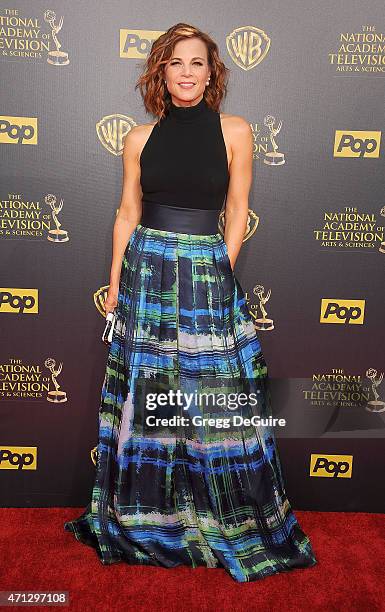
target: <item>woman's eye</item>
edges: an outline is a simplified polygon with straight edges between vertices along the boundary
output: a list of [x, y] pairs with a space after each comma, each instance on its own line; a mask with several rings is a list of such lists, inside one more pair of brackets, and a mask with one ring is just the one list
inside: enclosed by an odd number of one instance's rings
[[[172, 61], [170, 65], [175, 65], [181, 63], [178, 61], [174, 61], [173, 63]], [[199, 65], [201, 66], [203, 65], [202, 62], [197, 61], [193, 63]]]

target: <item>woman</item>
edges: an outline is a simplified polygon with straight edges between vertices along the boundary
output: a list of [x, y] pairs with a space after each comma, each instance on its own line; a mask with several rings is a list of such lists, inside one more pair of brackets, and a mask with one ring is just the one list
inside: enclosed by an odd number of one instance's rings
[[[286, 496], [272, 429], [264, 425], [235, 425], [233, 417], [267, 416], [269, 409], [267, 369], [243, 291], [232, 271], [244, 237], [248, 213], [248, 198], [252, 177], [252, 136], [249, 124], [242, 118], [217, 112], [226, 90], [226, 71], [213, 40], [196, 28], [180, 22], [154, 41], [145, 71], [138, 83], [147, 109], [159, 118], [156, 122], [133, 128], [124, 141], [124, 179], [121, 203], [114, 228], [110, 285], [105, 306], [107, 312], [114, 310], [117, 318], [108, 358], [101, 400], [97, 469], [92, 499], [80, 517], [64, 525], [78, 540], [95, 548], [103, 565], [121, 561], [172, 568], [181, 564], [225, 569], [236, 582], [253, 581], [278, 572], [316, 564], [309, 539], [301, 530]], [[218, 229], [218, 217], [226, 198], [224, 238]], [[246, 393], [247, 403], [229, 404], [241, 392]], [[148, 398], [157, 399], [162, 391], [167, 397], [166, 403], [148, 403]], [[170, 391], [184, 393], [182, 402], [171, 400]], [[201, 399], [208, 390], [215, 399], [206, 405]]]

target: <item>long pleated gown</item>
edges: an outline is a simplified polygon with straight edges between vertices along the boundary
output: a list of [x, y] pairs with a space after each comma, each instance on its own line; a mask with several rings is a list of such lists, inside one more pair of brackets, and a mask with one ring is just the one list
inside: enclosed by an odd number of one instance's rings
[[[171, 226], [161, 230], [139, 223], [129, 239], [122, 263], [115, 330], [108, 354], [100, 405], [96, 471], [91, 500], [82, 515], [64, 525], [80, 542], [94, 547], [102, 564], [125, 563], [173, 568], [180, 565], [224, 569], [236, 582], [254, 581], [275, 573], [312, 566], [317, 562], [308, 537], [301, 529], [286, 495], [273, 429], [268, 425], [235, 425], [233, 417], [266, 417], [271, 414], [267, 368], [242, 287], [231, 269], [227, 249], [220, 230], [202, 231], [202, 216], [220, 212], [226, 196], [229, 179], [226, 151], [219, 113], [210, 108], [204, 98], [197, 105], [183, 108], [170, 103], [168, 114], [152, 130], [140, 157], [143, 198], [147, 207], [155, 206]], [[154, 408], [145, 403], [144, 390], [180, 390], [194, 398], [189, 405], [181, 403]], [[258, 398], [257, 404], [247, 402], [235, 409], [229, 402], [220, 405], [200, 405], [197, 393], [211, 392], [227, 400], [242, 392]], [[181, 210], [177, 223], [186, 218], [187, 231], [174, 231], [176, 211]], [[166, 418], [166, 423], [149, 424], [149, 416]]]

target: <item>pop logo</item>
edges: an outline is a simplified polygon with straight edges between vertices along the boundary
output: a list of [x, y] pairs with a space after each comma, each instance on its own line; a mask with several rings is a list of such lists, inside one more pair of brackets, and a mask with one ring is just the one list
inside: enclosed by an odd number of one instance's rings
[[362, 324], [364, 323], [365, 300], [345, 300], [339, 299], [323, 298], [321, 301], [320, 323]]
[[37, 470], [37, 447], [28, 447], [0, 446], [0, 469], [27, 470]]
[[119, 44], [120, 48], [120, 58], [129, 58], [142, 59], [150, 52], [151, 48], [152, 42], [158, 38], [165, 31], [144, 30], [124, 29], [120, 29], [120, 40]]
[[37, 144], [37, 118], [21, 117], [0, 116], [0, 143], [9, 144]]
[[310, 462], [310, 476], [339, 478], [352, 478], [352, 467], [353, 455], [326, 455], [312, 454]]
[[380, 149], [381, 131], [350, 131], [336, 130], [335, 134], [334, 149], [334, 157], [361, 157], [379, 158]]
[[38, 314], [38, 290], [36, 289], [0, 288], [0, 313], [14, 313], [18, 314], [22, 313], [33, 314]]

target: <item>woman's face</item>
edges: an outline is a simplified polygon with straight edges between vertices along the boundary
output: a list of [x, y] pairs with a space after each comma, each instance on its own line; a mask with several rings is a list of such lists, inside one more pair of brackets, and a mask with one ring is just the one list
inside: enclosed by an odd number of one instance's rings
[[210, 74], [206, 44], [200, 38], [191, 38], [179, 41], [175, 46], [171, 57], [165, 66], [165, 72], [166, 86], [171, 96], [173, 103], [178, 106], [188, 106], [197, 104], [202, 98], [206, 87], [206, 83]]

